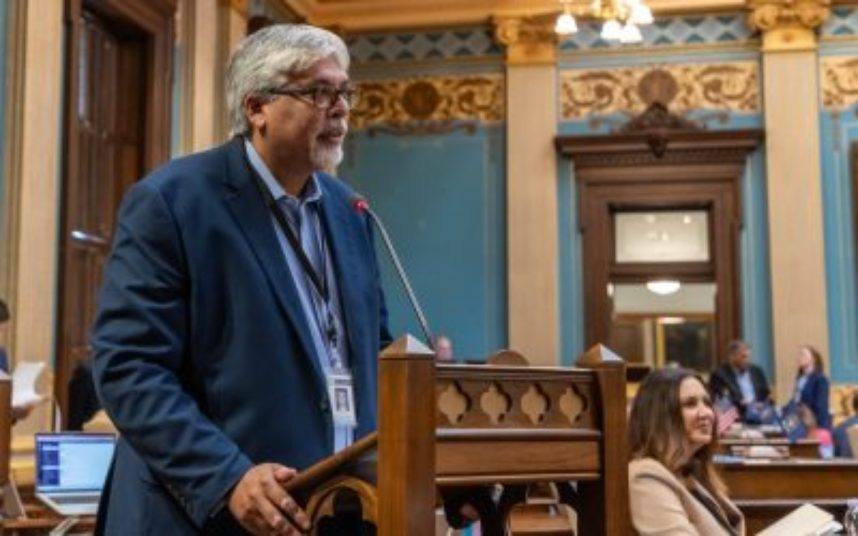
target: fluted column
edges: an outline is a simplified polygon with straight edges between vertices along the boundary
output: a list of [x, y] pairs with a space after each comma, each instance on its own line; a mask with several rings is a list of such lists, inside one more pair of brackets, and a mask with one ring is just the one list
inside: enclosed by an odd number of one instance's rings
[[821, 184], [817, 52], [816, 30], [828, 17], [830, 0], [748, 0], [749, 24], [762, 32], [763, 82], [765, 114], [768, 209], [776, 381], [778, 399], [782, 402], [788, 397], [793, 386], [796, 366], [794, 353], [800, 344], [809, 343], [818, 347], [824, 356], [828, 355], [828, 336]]
[[535, 364], [559, 364], [557, 213], [556, 155], [553, 143], [557, 125], [556, 37], [553, 31], [553, 17], [525, 18], [496, 18], [495, 34], [498, 41], [506, 46], [507, 69], [507, 254], [509, 346], [523, 353]]

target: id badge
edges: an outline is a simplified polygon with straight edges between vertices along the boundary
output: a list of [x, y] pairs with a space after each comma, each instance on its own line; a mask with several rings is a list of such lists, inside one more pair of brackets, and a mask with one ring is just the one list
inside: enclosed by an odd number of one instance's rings
[[342, 371], [331, 371], [327, 376], [327, 385], [329, 400], [332, 408], [333, 418], [334, 425], [346, 425], [354, 427], [357, 425], [354, 398], [353, 380], [350, 373]]

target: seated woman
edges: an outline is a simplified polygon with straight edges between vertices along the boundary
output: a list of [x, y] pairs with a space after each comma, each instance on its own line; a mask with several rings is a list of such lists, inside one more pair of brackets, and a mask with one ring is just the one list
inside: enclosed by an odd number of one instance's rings
[[629, 423], [629, 442], [630, 456], [629, 473], [630, 503], [633, 525], [641, 536], [662, 535], [741, 536], [745, 534], [744, 517], [727, 497], [725, 486], [714, 468], [712, 457], [717, 439], [715, 414], [706, 387], [695, 373], [686, 369], [662, 369], [650, 373], [641, 386], [634, 401]]

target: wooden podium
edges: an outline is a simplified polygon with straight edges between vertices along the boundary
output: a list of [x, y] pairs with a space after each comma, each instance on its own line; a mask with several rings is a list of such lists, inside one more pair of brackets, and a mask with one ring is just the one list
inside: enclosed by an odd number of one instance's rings
[[[441, 364], [436, 365], [432, 352], [407, 335], [381, 353], [379, 367], [379, 432], [366, 437], [345, 450], [298, 475], [289, 486], [314, 522], [313, 534], [336, 534], [338, 520], [350, 519], [383, 536], [434, 536], [436, 507], [465, 490], [483, 490], [496, 484], [503, 484], [503, 493], [480, 510], [484, 536], [503, 534], [511, 508], [525, 500], [531, 484], [551, 483], [559, 488], [561, 501], [577, 511], [578, 535], [628, 535], [629, 529], [626, 429], [625, 362], [600, 344], [581, 355], [576, 368]], [[504, 352], [493, 360], [503, 362], [525, 361], [513, 352]]]

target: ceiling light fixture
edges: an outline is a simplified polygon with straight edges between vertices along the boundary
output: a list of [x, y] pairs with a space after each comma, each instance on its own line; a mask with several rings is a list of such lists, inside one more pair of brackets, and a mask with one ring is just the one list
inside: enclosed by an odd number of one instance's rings
[[578, 30], [575, 15], [582, 17], [591, 17], [603, 21], [600, 37], [606, 41], [618, 41], [625, 44], [642, 42], [643, 38], [639, 26], [651, 24], [653, 20], [651, 9], [646, 5], [645, 0], [593, 0], [589, 2], [585, 0], [560, 0], [562, 9], [555, 23], [555, 32], [559, 35], [565, 37], [575, 34]]
[[667, 295], [675, 293], [681, 288], [681, 283], [676, 280], [653, 280], [646, 283], [646, 288], [653, 293], [660, 295]]
[[563, 3], [563, 12], [559, 15], [555, 24], [555, 31], [558, 35], [565, 36], [574, 34], [578, 31], [576, 19], [571, 12], [571, 3], [567, 1]]

